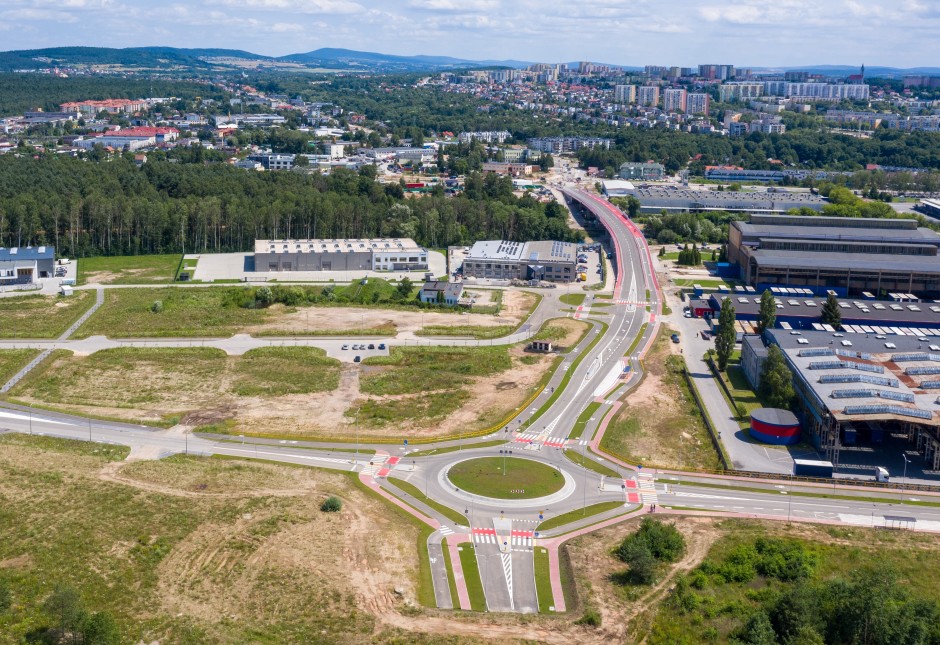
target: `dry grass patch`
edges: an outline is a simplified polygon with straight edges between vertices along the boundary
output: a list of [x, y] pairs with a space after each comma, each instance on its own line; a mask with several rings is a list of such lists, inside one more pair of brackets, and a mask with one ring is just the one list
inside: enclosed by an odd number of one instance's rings
[[626, 397], [623, 406], [610, 423], [601, 443], [602, 449], [633, 463], [662, 467], [682, 467], [719, 468], [719, 460], [710, 440], [703, 420], [682, 373], [684, 362], [669, 339], [670, 329], [663, 327], [644, 362], [645, 376], [639, 386]]

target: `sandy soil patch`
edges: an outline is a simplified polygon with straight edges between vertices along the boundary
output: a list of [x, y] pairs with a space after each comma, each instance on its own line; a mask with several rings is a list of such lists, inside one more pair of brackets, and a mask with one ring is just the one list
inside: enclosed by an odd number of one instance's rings
[[[487, 327], [519, 324], [535, 303], [536, 297], [529, 293], [507, 289], [503, 293], [503, 305], [499, 315], [468, 313], [440, 312], [429, 310], [399, 310], [359, 307], [305, 307], [290, 311], [282, 305], [274, 305], [267, 310], [273, 320], [263, 324], [246, 327], [245, 332], [254, 334], [275, 331], [283, 332], [336, 331], [381, 328], [389, 328], [390, 332], [415, 332], [426, 326], [447, 325], [476, 326]], [[479, 306], [487, 306], [492, 292], [485, 290], [472, 290], [482, 296], [476, 301]]]

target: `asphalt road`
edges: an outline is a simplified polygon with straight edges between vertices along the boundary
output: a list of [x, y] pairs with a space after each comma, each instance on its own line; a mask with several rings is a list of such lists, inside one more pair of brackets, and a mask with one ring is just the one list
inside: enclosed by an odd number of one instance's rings
[[[238, 456], [357, 472], [369, 477], [442, 525], [428, 540], [436, 596], [441, 607], [458, 606], [449, 591], [439, 541], [448, 534], [469, 535], [478, 561], [488, 610], [504, 612], [537, 612], [538, 605], [535, 587], [533, 542], [540, 537], [548, 537], [628, 510], [621, 508], [536, 536], [538, 522], [599, 502], [622, 501], [627, 508], [653, 503], [686, 509], [865, 526], [896, 524], [928, 530], [940, 530], [940, 507], [910, 504], [915, 498], [894, 492], [798, 485], [733, 482], [738, 488], [728, 487], [728, 479], [701, 476], [637, 474], [604, 462], [623, 476], [613, 480], [576, 465], [564, 455], [564, 448], [583, 450], [601, 415], [597, 413], [579, 442], [566, 441], [581, 412], [593, 401], [609, 402], [639, 377], [638, 354], [652, 339], [661, 304], [650, 257], [643, 236], [614, 206], [592, 195], [566, 187], [565, 195], [582, 203], [610, 230], [615, 250], [616, 277], [613, 298], [603, 299], [589, 295], [576, 315], [593, 326], [586, 338], [566, 356], [544, 391], [503, 428], [478, 440], [451, 440], [420, 446], [419, 450], [437, 449], [442, 452], [414, 457], [415, 447], [361, 444], [328, 444], [201, 435], [96, 420], [6, 405], [0, 406], [0, 430], [62, 437], [130, 446], [132, 456], [154, 459], [177, 453]], [[446, 473], [456, 463], [469, 457], [500, 455], [500, 450], [545, 463], [561, 471], [566, 483], [558, 493], [534, 500], [496, 500], [468, 494], [451, 484]], [[539, 309], [515, 335], [495, 342], [514, 342], [529, 337], [547, 318], [568, 314], [557, 300], [558, 291], [543, 299]], [[432, 499], [464, 515], [464, 526], [395, 488], [386, 478], [390, 474], [407, 480]], [[474, 444], [498, 438], [507, 440], [500, 446], [478, 447]], [[357, 339], [329, 339], [335, 344], [361, 342]], [[375, 450], [376, 455], [346, 452], [350, 449]], [[631, 367], [628, 379], [621, 378], [627, 365]], [[427, 344], [457, 344], [452, 339]], [[838, 494], [838, 500], [820, 496]]]

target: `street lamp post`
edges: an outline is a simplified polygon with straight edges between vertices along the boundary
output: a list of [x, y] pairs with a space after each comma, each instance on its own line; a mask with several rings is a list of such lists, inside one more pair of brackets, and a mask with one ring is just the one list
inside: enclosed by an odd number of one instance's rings
[[906, 483], [906, 473], [909, 460], [906, 454], [902, 452], [902, 456], [904, 460], [904, 472], [902, 480], [902, 496], [905, 492], [904, 488]]
[[361, 408], [357, 408], [355, 417], [356, 421], [356, 444], [355, 463], [359, 462], [358, 461], [359, 443], [359, 413]]

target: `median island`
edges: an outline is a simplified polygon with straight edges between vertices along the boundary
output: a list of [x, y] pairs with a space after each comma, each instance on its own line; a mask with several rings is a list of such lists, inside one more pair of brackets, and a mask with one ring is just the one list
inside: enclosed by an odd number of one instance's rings
[[487, 457], [466, 460], [456, 464], [449, 469], [447, 477], [454, 486], [468, 493], [498, 499], [532, 499], [547, 496], [559, 491], [564, 486], [564, 478], [560, 471], [552, 467], [532, 460], [513, 457]]

